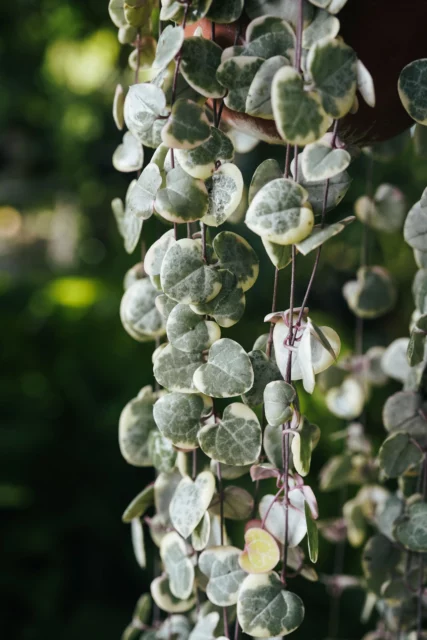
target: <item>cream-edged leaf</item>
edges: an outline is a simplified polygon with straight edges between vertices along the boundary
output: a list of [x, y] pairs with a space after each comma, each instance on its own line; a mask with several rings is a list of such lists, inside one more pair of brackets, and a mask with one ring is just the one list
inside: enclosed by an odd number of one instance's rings
[[162, 183], [162, 177], [159, 168], [154, 164], [149, 164], [142, 172], [131, 191], [128, 198], [127, 206], [130, 212], [135, 216], [143, 219], [147, 219], [154, 213], [154, 204], [156, 195]]
[[121, 413], [119, 421], [119, 442], [120, 450], [123, 456], [128, 463], [134, 466], [142, 467], [151, 465], [151, 460], [149, 456], [148, 441], [149, 433], [156, 428], [155, 422], [153, 416], [153, 407], [155, 400], [151, 387], [143, 387], [137, 397], [131, 400], [124, 408]]
[[154, 67], [160, 71], [167, 67], [174, 59], [179, 52], [184, 41], [184, 29], [180, 26], [168, 25], [162, 32], [159, 38], [157, 45], [155, 58], [153, 64]]
[[220, 66], [222, 49], [217, 44], [208, 39], [197, 37], [191, 37], [185, 39], [182, 50], [181, 72], [188, 84], [199, 93], [208, 98], [222, 98], [225, 93], [224, 89], [216, 75], [218, 67]]
[[191, 595], [189, 599], [183, 600], [177, 598], [172, 594], [169, 583], [169, 580], [167, 576], [161, 576], [152, 580], [150, 590], [154, 601], [160, 609], [169, 613], [179, 613], [188, 611], [193, 608], [195, 601], [195, 596]]
[[125, 98], [124, 109], [124, 118], [126, 125], [129, 130], [140, 142], [144, 143], [144, 136], [153, 126], [158, 116], [165, 116], [166, 99], [162, 90], [150, 83], [132, 84]]
[[182, 537], [186, 538], [192, 533], [203, 517], [209, 506], [215, 490], [215, 479], [213, 475], [210, 471], [204, 471], [198, 475], [194, 482], [190, 477], [186, 476], [181, 480], [173, 496], [169, 510], [172, 523], [175, 528]]
[[244, 312], [246, 301], [242, 287], [238, 285], [237, 277], [228, 270], [222, 269], [218, 272], [221, 277], [222, 286], [218, 295], [212, 300], [204, 304], [192, 305], [190, 306], [197, 314], [212, 316], [220, 326], [227, 328], [232, 326], [240, 320]]
[[303, 171], [307, 180], [312, 181], [329, 179], [343, 172], [349, 166], [351, 159], [350, 154], [343, 149], [335, 148], [327, 141], [320, 140], [306, 146], [301, 156]]
[[399, 78], [398, 86], [399, 96], [404, 107], [413, 120], [422, 125], [427, 125], [427, 108], [425, 99], [427, 92], [427, 58], [423, 58], [409, 63], [402, 71]]
[[127, 288], [122, 298], [120, 306], [120, 316], [123, 326], [129, 335], [136, 340], [143, 341], [154, 339], [165, 334], [165, 323], [155, 304], [155, 299], [159, 295], [157, 290], [152, 285], [149, 278], [141, 278]]
[[251, 84], [246, 98], [245, 109], [246, 113], [256, 117], [272, 120], [274, 116], [271, 99], [272, 82], [277, 71], [281, 68], [289, 64], [289, 60], [282, 55], [277, 55], [265, 60], [256, 73]]
[[327, 241], [340, 233], [350, 224], [355, 220], [355, 216], [350, 216], [338, 222], [333, 223], [329, 225], [314, 225], [312, 232], [307, 238], [296, 244], [297, 251], [305, 256], [312, 251], [323, 245]]
[[113, 165], [116, 170], [122, 172], [131, 172], [138, 171], [142, 168], [144, 157], [143, 148], [140, 142], [128, 131], [124, 134], [122, 143], [118, 146], [113, 155], [112, 162]]
[[188, 599], [193, 591], [194, 577], [194, 566], [188, 556], [187, 547], [183, 539], [174, 531], [166, 534], [162, 540], [160, 548], [160, 556], [162, 560], [169, 579], [169, 587], [173, 596], [182, 600]]
[[293, 412], [293, 404], [296, 398], [296, 393], [294, 388], [289, 384], [282, 380], [268, 382], [264, 390], [264, 409], [267, 422], [274, 427], [278, 427], [292, 418]]
[[175, 347], [181, 351], [192, 353], [193, 352], [199, 353], [211, 347], [221, 336], [221, 331], [218, 325], [214, 322], [205, 320], [200, 316], [195, 313], [186, 305], [182, 304], [177, 304], [169, 315], [166, 326], [166, 331], [169, 342]]
[[238, 560], [241, 551], [235, 547], [229, 546], [219, 546], [206, 549], [200, 556], [199, 561], [199, 566], [201, 570], [209, 579], [206, 591], [208, 597], [211, 602], [218, 606], [230, 606], [236, 603], [239, 589], [245, 577], [245, 572], [240, 568]]
[[233, 397], [247, 392], [252, 387], [254, 379], [254, 375], [250, 359], [248, 355], [242, 347], [236, 342], [228, 338], [223, 338], [213, 344], [209, 352], [207, 362], [198, 368], [193, 377], [194, 384], [198, 390], [212, 397], [222, 398]]
[[265, 59], [254, 56], [243, 56], [230, 58], [222, 62], [217, 71], [217, 79], [227, 92], [224, 101], [225, 105], [230, 109], [236, 111], [245, 112], [246, 101], [251, 84], [257, 72], [263, 63]]
[[183, 169], [192, 177], [205, 180], [212, 176], [216, 169], [216, 162], [229, 162], [233, 160], [234, 154], [234, 149], [233, 144], [228, 136], [215, 127], [211, 127], [210, 132], [210, 136], [207, 141], [192, 149], [186, 150], [180, 149], [176, 151], [176, 158]]
[[256, 282], [259, 272], [259, 261], [256, 253], [247, 241], [242, 237], [232, 232], [224, 231], [216, 236], [213, 243], [213, 248], [220, 262], [221, 268], [229, 271], [236, 276], [238, 285], [245, 292], [251, 288]]
[[171, 391], [186, 393], [198, 392], [193, 383], [193, 375], [203, 361], [202, 357], [200, 353], [185, 353], [168, 344], [160, 351], [154, 361], [153, 373], [155, 378], [160, 385]]
[[209, 139], [210, 133], [210, 124], [203, 107], [193, 101], [184, 99], [178, 99], [173, 105], [171, 113], [168, 120], [161, 133], [163, 143], [169, 147], [175, 149], [193, 149]]
[[208, 209], [202, 220], [205, 225], [217, 227], [225, 222], [238, 206], [242, 198], [244, 184], [242, 174], [235, 164], [228, 163], [220, 166], [208, 180], [206, 184], [208, 192]]
[[174, 230], [172, 229], [165, 233], [151, 245], [146, 254], [144, 260], [144, 269], [146, 274], [150, 276], [155, 276], [160, 274], [163, 260], [169, 248], [175, 243]]
[[154, 419], [159, 429], [163, 435], [171, 440], [175, 446], [186, 450], [196, 448], [198, 445], [197, 434], [201, 426], [201, 420], [203, 415], [206, 411], [206, 403], [201, 395], [195, 394], [186, 394], [174, 392], [162, 396], [155, 404], [153, 410]]

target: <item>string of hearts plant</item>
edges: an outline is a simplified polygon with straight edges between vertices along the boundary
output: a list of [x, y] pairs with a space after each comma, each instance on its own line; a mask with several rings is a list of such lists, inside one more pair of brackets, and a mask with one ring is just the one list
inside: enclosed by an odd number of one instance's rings
[[[347, 170], [353, 156], [338, 136], [340, 119], [358, 110], [357, 90], [370, 107], [376, 103], [371, 76], [357, 55], [340, 37], [338, 13], [347, 0], [226, 0], [161, 0], [160, 11], [154, 0], [110, 0], [109, 10], [121, 43], [133, 46], [128, 63], [136, 76], [126, 92], [119, 85], [114, 98], [114, 119], [119, 129], [128, 128], [112, 159], [116, 170], [138, 174], [129, 186], [124, 202], [116, 198], [111, 205], [127, 252], [132, 253], [140, 242], [142, 227], [155, 218], [170, 226], [126, 275], [120, 314], [125, 329], [134, 340], [157, 342], [153, 357], [154, 388], [145, 386], [122, 410], [119, 427], [120, 450], [127, 462], [138, 467], [154, 466], [157, 478], [128, 505], [122, 519], [130, 524], [137, 562], [145, 567], [144, 527], [159, 550], [162, 570], [139, 601], [124, 638], [194, 640], [245, 635], [273, 639], [289, 634], [302, 624], [305, 612], [301, 597], [289, 587], [295, 574], [315, 581], [318, 576], [299, 545], [306, 537], [309, 560], [315, 564], [318, 555], [317, 502], [311, 487], [304, 483], [321, 430], [301, 413], [296, 381], [301, 380], [304, 392], [313, 393], [317, 375], [332, 367], [340, 352], [340, 338], [332, 328], [314, 324], [307, 307], [324, 243], [347, 228], [354, 216], [328, 224], [326, 215], [342, 200], [351, 182]], [[271, 330], [259, 337], [248, 354], [238, 342], [226, 337], [226, 330], [244, 317], [246, 295], [259, 275], [258, 257], [246, 239], [219, 227], [243, 211], [248, 229], [259, 236], [275, 269], [272, 309], [265, 319]], [[283, 166], [271, 158], [255, 169], [245, 205], [243, 176], [233, 159], [243, 140], [224, 120], [227, 111], [274, 124], [283, 142]], [[360, 353], [343, 367], [345, 380], [329, 389], [326, 402], [333, 412], [348, 421], [359, 416], [367, 396], [366, 382], [377, 384], [379, 352]], [[363, 264], [355, 281], [347, 284], [343, 294], [358, 317], [375, 317], [391, 308], [396, 294], [384, 269]], [[370, 450], [362, 431], [349, 427], [348, 451], [340, 461], [331, 460], [321, 479], [324, 489], [354, 477], [365, 479], [374, 473]], [[396, 209], [396, 228], [401, 224], [403, 203], [385, 186], [358, 202], [355, 213], [370, 226], [382, 225], [389, 205]], [[379, 503], [377, 484], [365, 498], [359, 496], [344, 507], [350, 537], [360, 537], [357, 522], [368, 501]], [[297, 256], [315, 255], [312, 273], [301, 301], [296, 301]], [[383, 546], [373, 538], [374, 554], [365, 553], [369, 589], [380, 596], [370, 582], [378, 580], [377, 558], [383, 558]], [[411, 449], [411, 468], [420, 463], [422, 445], [405, 432], [400, 447]], [[425, 334], [425, 316], [417, 317], [411, 343], [418, 359]], [[244, 538], [232, 546], [226, 527], [228, 519], [246, 522]], [[279, 272], [287, 267], [292, 271], [289, 301], [285, 303], [279, 286]], [[232, 30], [234, 45], [224, 48], [216, 42], [217, 28]], [[404, 396], [418, 417], [420, 396], [412, 389]], [[232, 482], [249, 475], [256, 486], [253, 494]], [[419, 518], [420, 503], [408, 505], [408, 519]], [[389, 465], [386, 440], [379, 458]], [[408, 572], [423, 565], [411, 556]], [[265, 493], [262, 482], [270, 487], [274, 478], [276, 493]], [[421, 275], [417, 291], [425, 291]], [[422, 199], [417, 211], [427, 211]], [[289, 308], [278, 312], [279, 303]]]

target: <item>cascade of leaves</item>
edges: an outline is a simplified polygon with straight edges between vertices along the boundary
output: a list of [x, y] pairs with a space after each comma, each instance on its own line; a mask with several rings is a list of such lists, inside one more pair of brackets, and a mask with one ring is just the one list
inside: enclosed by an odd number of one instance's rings
[[[343, 231], [354, 217], [327, 224], [327, 213], [339, 203], [351, 183], [347, 170], [352, 157], [337, 136], [339, 119], [358, 108], [357, 90], [371, 107], [375, 101], [371, 77], [353, 50], [340, 39], [338, 13], [345, 1], [283, 0], [279, 11], [274, 3], [237, 0], [162, 0], [159, 15], [156, 1], [110, 0], [109, 11], [122, 43], [135, 45], [128, 62], [136, 77], [128, 90], [116, 88], [113, 113], [118, 129], [128, 128], [112, 160], [118, 171], [137, 172], [124, 201], [115, 198], [112, 207], [127, 252], [134, 252], [144, 224], [157, 217], [168, 229], [150, 246], [143, 260], [127, 273], [120, 314], [125, 331], [135, 340], [156, 342], [153, 358], [155, 389], [145, 387], [124, 407], [119, 424], [119, 447], [128, 464], [155, 467], [157, 479], [132, 500], [122, 516], [130, 524], [137, 563], [145, 567], [144, 535], [147, 528], [160, 556], [162, 569], [138, 604], [124, 638], [151, 639], [228, 638], [233, 621], [236, 640], [241, 631], [255, 638], [281, 637], [297, 629], [304, 620], [304, 602], [288, 586], [294, 574], [316, 581], [317, 575], [301, 546], [305, 538], [308, 558], [314, 564], [318, 556], [317, 501], [306, 479], [321, 430], [300, 412], [298, 379], [307, 393], [313, 393], [317, 374], [333, 369], [346, 374], [326, 393], [330, 411], [349, 421], [360, 416], [370, 385], [382, 384], [381, 358], [394, 370], [394, 355], [371, 350], [333, 368], [340, 351], [340, 338], [332, 328], [314, 324], [307, 307], [324, 243]], [[246, 295], [259, 275], [258, 257], [247, 240], [231, 231], [216, 229], [245, 208], [243, 177], [234, 160], [236, 134], [222, 125], [223, 107], [273, 121], [287, 147], [284, 172], [275, 160], [266, 160], [256, 169], [249, 189], [246, 226], [260, 237], [275, 270], [269, 333], [258, 338], [249, 352], [222, 333], [243, 318]], [[373, 486], [345, 505], [344, 516], [351, 543], [363, 543], [365, 520], [375, 521], [385, 502], [370, 447], [359, 425], [351, 423], [346, 431], [347, 447], [343, 457], [331, 461], [322, 475], [323, 489], [369, 480]], [[398, 418], [391, 408], [387, 412], [392, 441], [380, 456], [387, 477], [414, 471], [420, 466], [423, 398], [412, 389], [403, 392], [406, 409]], [[389, 277], [381, 268], [364, 265], [356, 281], [347, 284], [344, 297], [359, 318], [375, 317], [391, 308], [396, 295]], [[357, 205], [356, 216], [378, 230], [386, 225], [385, 209], [393, 208], [393, 230], [403, 223], [404, 202], [392, 187], [386, 186]], [[398, 524], [398, 541], [413, 553], [422, 553], [423, 535], [412, 535], [412, 525], [420, 528], [425, 508], [416, 502]], [[299, 308], [295, 301], [296, 256], [315, 252], [314, 267]], [[235, 46], [222, 50], [215, 40], [215, 25], [238, 22], [245, 9], [251, 20], [243, 35], [237, 25]], [[379, 578], [381, 562], [397, 567], [397, 551], [379, 541], [370, 543], [382, 553], [365, 554], [373, 584]], [[423, 307], [409, 344], [412, 366], [421, 364], [426, 330]], [[418, 242], [426, 204], [421, 201], [405, 234], [423, 261], [427, 249]], [[278, 313], [279, 275], [291, 264], [290, 309]], [[244, 539], [233, 547], [227, 533], [227, 520], [247, 521]], [[212, 22], [211, 40], [198, 29], [186, 39], [185, 27], [204, 18]], [[254, 496], [231, 482], [249, 473], [256, 486]], [[262, 480], [276, 478], [277, 495], [259, 495]], [[417, 279], [417, 305], [424, 306], [424, 279]], [[341, 526], [334, 523], [320, 527], [330, 537]], [[391, 526], [387, 517], [379, 534], [386, 539]], [[220, 412], [218, 399], [235, 398]], [[401, 421], [413, 425], [402, 434]], [[151, 615], [152, 602], [162, 616]]]

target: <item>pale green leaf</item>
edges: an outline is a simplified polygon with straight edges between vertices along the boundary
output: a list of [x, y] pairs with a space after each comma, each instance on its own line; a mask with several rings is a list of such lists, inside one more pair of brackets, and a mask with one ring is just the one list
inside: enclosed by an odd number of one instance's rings
[[238, 561], [240, 550], [235, 547], [229, 546], [210, 547], [200, 555], [199, 562], [199, 566], [201, 570], [209, 579], [206, 591], [207, 596], [212, 603], [219, 606], [228, 606], [236, 604], [239, 589], [245, 577], [245, 572], [241, 570]]
[[223, 87], [228, 90], [224, 100], [225, 105], [230, 109], [236, 111], [245, 112], [246, 101], [250, 86], [258, 70], [264, 62], [263, 58], [252, 56], [241, 56], [227, 59], [219, 66], [217, 73], [217, 78]]
[[190, 597], [193, 590], [194, 578], [194, 566], [188, 556], [187, 547], [183, 539], [174, 531], [166, 534], [162, 540], [160, 550], [160, 556], [162, 560], [169, 579], [169, 587], [173, 596], [180, 599], [185, 600]]
[[168, 66], [179, 52], [184, 41], [184, 29], [179, 26], [168, 25], [162, 32], [158, 40], [155, 58], [153, 64], [156, 69], [161, 70]]
[[413, 120], [422, 125], [427, 125], [427, 106], [426, 102], [427, 92], [427, 59], [423, 58], [409, 63], [402, 71], [399, 77], [398, 88], [400, 98], [404, 107]]
[[208, 39], [197, 37], [191, 37], [185, 39], [182, 50], [182, 56], [180, 69], [182, 74], [189, 85], [199, 93], [208, 98], [222, 98], [226, 93], [216, 77], [216, 73], [221, 61], [221, 48], [215, 43]]
[[204, 109], [199, 105], [191, 100], [179, 99], [173, 105], [170, 117], [162, 130], [162, 140], [164, 144], [171, 148], [178, 149], [194, 149], [208, 139], [210, 135], [210, 125]]
[[196, 448], [198, 445], [197, 434], [201, 426], [201, 420], [203, 415], [206, 411], [205, 403], [202, 396], [194, 394], [174, 393], [163, 395], [154, 406], [153, 413], [156, 424], [163, 435], [171, 440], [175, 446], [186, 450]]
[[162, 177], [159, 168], [154, 164], [149, 164], [142, 172], [131, 191], [128, 198], [127, 207], [131, 213], [138, 218], [147, 219], [154, 213], [154, 204], [157, 192], [162, 184]]
[[409, 212], [405, 221], [404, 228], [404, 239], [412, 248], [421, 251], [427, 251], [427, 189], [425, 189], [419, 202], [414, 205]]
[[208, 544], [211, 530], [211, 522], [210, 517], [208, 512], [205, 512], [204, 516], [200, 522], [193, 531], [191, 535], [191, 542], [193, 549], [197, 551], [201, 551], [206, 548], [207, 544]]
[[355, 220], [355, 216], [350, 216], [338, 222], [327, 225], [314, 225], [312, 232], [307, 238], [296, 244], [297, 250], [304, 256], [321, 246], [327, 241], [340, 233], [350, 224]]
[[148, 440], [149, 434], [156, 426], [153, 416], [153, 407], [155, 400], [151, 387], [143, 387], [137, 397], [131, 400], [124, 408], [121, 413], [119, 423], [119, 444], [122, 455], [129, 464], [140, 467], [151, 466], [151, 460], [149, 456], [148, 445]]
[[394, 283], [389, 273], [384, 268], [376, 266], [370, 267], [361, 267], [357, 273], [357, 280], [347, 282], [343, 288], [343, 295], [354, 314], [362, 318], [377, 318], [391, 310], [396, 302], [397, 294]]
[[404, 194], [397, 188], [389, 184], [383, 184], [378, 187], [373, 198], [366, 196], [362, 196], [356, 200], [354, 207], [356, 215], [363, 223], [376, 230], [390, 233], [401, 230], [407, 212]]
[[146, 556], [144, 534], [143, 526], [139, 518], [136, 518], [131, 521], [131, 536], [133, 549], [135, 557], [137, 563], [142, 569], [146, 568]]
[[198, 617], [197, 621], [195, 626], [189, 635], [188, 640], [215, 640], [214, 632], [217, 626], [220, 619], [220, 615], [217, 611], [213, 611], [205, 615]]
[[160, 274], [162, 262], [169, 248], [175, 243], [174, 230], [172, 229], [165, 233], [151, 245], [146, 254], [144, 260], [144, 269], [146, 274], [150, 276], [155, 276]]
[[338, 35], [340, 28], [340, 23], [338, 19], [327, 11], [326, 11], [321, 8], [319, 3], [313, 21], [303, 30], [303, 39], [302, 44], [305, 49], [310, 49], [315, 42], [324, 38], [334, 38]]
[[122, 298], [120, 306], [120, 318], [125, 329], [130, 336], [139, 341], [145, 341], [148, 339], [154, 339], [165, 334], [165, 326], [164, 321], [155, 304], [155, 300], [158, 295], [158, 293], [151, 283], [149, 278], [142, 278], [133, 283], [130, 287], [127, 288]]
[[274, 572], [262, 574], [251, 574], [246, 577], [240, 589], [237, 606], [237, 613], [238, 619], [244, 633], [250, 634], [257, 638], [262, 637], [281, 636], [289, 634], [300, 626], [304, 618], [304, 606], [302, 600], [295, 594], [285, 589], [278, 575]]
[[[289, 492], [288, 525], [287, 538], [288, 546], [293, 547], [299, 545], [307, 532], [306, 522], [304, 509], [305, 499], [302, 491], [297, 488]], [[285, 540], [285, 508], [282, 500], [276, 500], [274, 495], [268, 494], [262, 497], [259, 506], [260, 515], [262, 519], [266, 518], [265, 523], [266, 528], [277, 540], [283, 544]]]
[[[301, 159], [301, 154], [298, 155], [298, 181], [305, 189], [308, 193], [308, 198], [313, 210], [314, 214], [318, 215], [322, 214], [325, 198], [325, 190], [326, 180], [309, 182], [305, 176], [303, 171]], [[344, 172], [330, 179], [326, 203], [326, 213], [339, 204], [348, 190], [351, 183], [351, 179], [347, 171]], [[291, 162], [291, 172], [295, 177], [295, 162]]]
[[213, 496], [215, 489], [215, 479], [213, 475], [210, 471], [204, 471], [198, 475], [195, 481], [191, 480], [188, 476], [182, 478], [173, 496], [170, 506], [170, 515], [173, 526], [183, 538], [186, 538], [192, 533], [203, 517], [208, 508]]
[[195, 596], [191, 595], [189, 599], [184, 600], [174, 597], [170, 589], [168, 576], [160, 576], [152, 581], [150, 586], [151, 594], [155, 603], [160, 609], [169, 613], [179, 613], [188, 611], [193, 608], [195, 601]]
[[307, 201], [308, 193], [300, 185], [291, 180], [279, 178], [267, 183], [257, 192], [248, 209], [245, 222], [252, 231], [272, 242], [283, 245], [288, 245], [302, 240], [312, 231], [314, 219], [310, 205]]
[[365, 66], [359, 58], [357, 61], [357, 88], [367, 105], [374, 108], [376, 103], [376, 99], [374, 83], [373, 79], [367, 68]]
[[253, 286], [259, 274], [259, 261], [255, 252], [247, 241], [242, 237], [232, 232], [223, 231], [216, 236], [213, 243], [214, 250], [221, 264], [221, 268], [229, 271], [236, 276], [238, 285], [245, 292]]
[[347, 376], [339, 387], [333, 387], [328, 390], [325, 397], [327, 407], [332, 414], [342, 419], [349, 420], [353, 420], [357, 418], [362, 414], [367, 398], [366, 389], [361, 379], [354, 376]]
[[296, 470], [301, 476], [305, 477], [310, 472], [311, 457], [312, 451], [317, 444], [320, 437], [320, 430], [318, 426], [310, 423], [306, 417], [303, 417], [292, 439], [291, 446], [293, 458], [293, 463]]
[[118, 84], [116, 87], [113, 104], [113, 118], [116, 125], [119, 130], [122, 130], [124, 126], [124, 99], [125, 101], [124, 91], [122, 85]]
[[394, 544], [383, 535], [376, 535], [368, 540], [363, 550], [362, 559], [362, 567], [367, 583], [368, 588], [377, 595], [381, 595], [381, 588], [384, 582], [392, 576], [394, 570], [401, 558], [401, 551], [397, 549], [395, 543]]
[[381, 365], [382, 369], [387, 376], [405, 383], [406, 380], [410, 373], [410, 368], [406, 357], [409, 340], [408, 337], [395, 339], [387, 348], [382, 356]]
[[282, 56], [278, 55], [264, 61], [255, 75], [248, 92], [246, 100], [245, 111], [250, 115], [266, 119], [273, 119], [273, 112], [271, 100], [271, 91], [273, 79], [278, 70], [289, 63], [288, 59]]
[[427, 315], [421, 315], [416, 321], [411, 331], [411, 334], [407, 352], [408, 361], [411, 367], [421, 363], [424, 359], [426, 337], [427, 335]]
[[311, 48], [308, 55], [307, 65], [310, 73], [320, 97], [324, 109], [328, 115], [334, 118], [341, 118], [349, 112], [355, 99], [357, 84], [357, 57], [353, 49], [339, 39], [324, 39], [315, 43]]
[[224, 223], [227, 219], [235, 210], [238, 206], [242, 198], [244, 184], [242, 175], [236, 164], [222, 164], [214, 173], [211, 178], [207, 179], [206, 185], [208, 192], [208, 210], [202, 220], [205, 225], [216, 227]]
[[234, 148], [230, 138], [217, 128], [211, 126], [209, 139], [194, 149], [186, 150], [177, 150], [175, 155], [181, 167], [190, 175], [195, 178], [204, 179], [211, 177], [216, 168], [216, 162], [229, 162], [233, 160], [234, 154]]
[[152, 84], [145, 83], [131, 85], [126, 96], [124, 107], [124, 117], [126, 125], [131, 133], [141, 142], [144, 144], [144, 137], [152, 128], [158, 116], [165, 116], [166, 99], [162, 90]]
[[[224, 490], [222, 495], [223, 507], [223, 514], [225, 519], [238, 520], [247, 520], [250, 518], [254, 505], [254, 501], [250, 493], [241, 487], [233, 486], [227, 486]], [[217, 515], [221, 515], [221, 497], [218, 493], [213, 499], [209, 508], [210, 512]], [[224, 478], [223, 469], [224, 465], [221, 462], [221, 473]], [[248, 468], [248, 464], [243, 467], [247, 473]]]
[[302, 166], [305, 177], [308, 181], [325, 180], [331, 178], [341, 173], [347, 168], [351, 161], [351, 157], [349, 153], [343, 149], [335, 148], [326, 140], [320, 140], [317, 142], [307, 145], [301, 155]]
[[208, 192], [203, 182], [188, 175], [182, 168], [178, 167], [168, 172], [166, 178], [166, 187], [157, 192], [155, 203], [155, 209], [161, 216], [170, 222], [191, 222], [199, 220], [205, 215], [208, 209]]
[[154, 362], [153, 374], [155, 378], [160, 385], [171, 391], [186, 393], [191, 393], [197, 391], [193, 383], [193, 375], [203, 361], [202, 357], [200, 353], [185, 353], [168, 344], [159, 353]]
[[150, 484], [132, 500], [130, 504], [126, 508], [122, 516], [122, 522], [129, 523], [135, 518], [139, 518], [143, 516], [149, 507], [150, 508], [154, 503], [154, 485]]
[[265, 388], [264, 393], [264, 409], [267, 422], [274, 427], [278, 427], [292, 418], [293, 412], [293, 404], [296, 398], [296, 393], [293, 387], [289, 384], [282, 380], [276, 380], [268, 383]]
[[381, 446], [378, 456], [380, 467], [389, 478], [394, 478], [402, 475], [416, 468], [422, 461], [424, 457], [423, 453], [419, 447], [415, 445], [408, 434], [404, 432], [397, 432], [388, 437]]
[[207, 303], [190, 306], [197, 314], [212, 316], [220, 326], [227, 328], [232, 326], [240, 320], [244, 312], [246, 301], [242, 288], [238, 285], [236, 276], [227, 270], [219, 270], [218, 273], [221, 278], [222, 286], [219, 293], [214, 299]]
[[154, 468], [161, 473], [170, 473], [174, 468], [176, 463], [177, 453], [171, 441], [163, 436], [159, 431], [152, 431], [149, 436], [149, 454]]
[[404, 545], [405, 548], [416, 553], [427, 553], [427, 503], [423, 502], [416, 502], [408, 507], [407, 513], [405, 514], [395, 522], [394, 533], [397, 541]]
[[266, 159], [258, 166], [253, 175], [249, 189], [248, 198], [248, 203], [250, 204], [255, 196], [262, 187], [273, 180], [283, 177], [283, 173], [276, 159]]
[[284, 268], [290, 264], [292, 260], [292, 249], [290, 245], [282, 245], [275, 243], [271, 242], [265, 238], [261, 238], [263, 244], [267, 254], [273, 264], [276, 268], [280, 270]]
[[128, 205], [131, 193], [136, 183], [136, 179], [129, 184], [126, 196], [126, 202], [125, 206], [120, 198], [116, 198], [112, 201], [111, 205], [114, 216], [116, 220], [120, 235], [123, 237], [125, 249], [128, 253], [132, 253], [138, 244], [142, 228], [143, 222], [142, 218], [137, 218], [131, 211]]
[[383, 423], [386, 429], [390, 433], [401, 431], [406, 433], [420, 444], [423, 449], [427, 443], [427, 423], [425, 416], [427, 413], [427, 405], [419, 394], [411, 391], [402, 391], [394, 394], [387, 399], [383, 409]]
[[201, 244], [199, 240], [183, 239], [178, 241], [169, 249], [164, 258], [161, 268], [161, 282], [164, 293], [176, 301], [185, 304], [203, 304], [215, 298], [221, 290], [222, 282], [221, 276], [217, 271], [205, 264], [203, 260]]
[[[254, 379], [254, 375], [250, 359], [248, 355], [242, 347], [236, 342], [227, 338], [224, 338], [214, 343], [209, 352], [207, 363], [199, 367], [195, 373], [193, 378], [194, 384], [198, 390], [212, 397], [217, 397], [224, 398], [237, 396], [247, 392], [252, 387]], [[243, 462], [240, 464], [247, 464]]]
[[261, 452], [261, 428], [256, 414], [248, 407], [240, 403], [232, 403], [226, 407], [221, 420], [214, 424], [208, 424], [201, 428], [198, 434], [199, 443], [203, 451], [212, 459], [230, 465], [241, 466], [253, 463], [257, 461]]
[[311, 562], [316, 563], [318, 558], [318, 530], [317, 525], [315, 521], [312, 516], [311, 511], [307, 502], [306, 502], [304, 506], [305, 512], [307, 531], [307, 539], [309, 555]]
[[278, 368], [274, 361], [270, 360], [264, 352], [260, 350], [254, 350], [248, 353], [251, 361], [254, 374], [254, 382], [252, 388], [247, 393], [242, 395], [242, 399], [244, 403], [252, 407], [263, 403], [264, 391], [267, 385], [273, 381], [281, 380], [282, 376]]
[[331, 119], [323, 109], [319, 95], [313, 91], [305, 91], [303, 80], [299, 73], [292, 67], [283, 67], [275, 75], [272, 85], [272, 104], [275, 123], [282, 138], [288, 143], [296, 145], [305, 145], [320, 139], [327, 131], [331, 123]]
[[166, 328], [167, 336], [170, 343], [175, 347], [181, 351], [188, 352], [195, 352], [199, 353], [211, 347], [221, 336], [221, 331], [218, 325], [214, 322], [205, 320], [200, 316], [195, 313], [186, 305], [178, 303], [170, 313], [167, 321]]
[[155, 303], [157, 308], [165, 321], [168, 317], [173, 308], [177, 305], [177, 302], [171, 299], [165, 294], [161, 294], [155, 299]]

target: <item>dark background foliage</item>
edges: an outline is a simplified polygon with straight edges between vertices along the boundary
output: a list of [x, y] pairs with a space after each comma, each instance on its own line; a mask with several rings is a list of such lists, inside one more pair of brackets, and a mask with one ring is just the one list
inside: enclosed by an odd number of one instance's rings
[[[126, 63], [127, 51], [119, 46], [107, 12], [107, 0], [18, 0], [0, 5], [0, 313], [2, 344], [1, 386], [0, 515], [2, 528], [0, 598], [2, 636], [22, 640], [117, 639], [130, 618], [135, 600], [149, 588], [150, 571], [140, 571], [133, 558], [128, 527], [121, 523], [120, 515], [129, 500], [152, 478], [152, 470], [130, 468], [121, 458], [117, 443], [117, 422], [122, 406], [151, 380], [151, 345], [134, 343], [122, 329], [118, 314], [124, 272], [139, 259], [124, 253], [108, 203], [125, 192], [128, 178], [113, 171], [110, 157], [121, 136], [114, 127], [110, 113], [114, 87]], [[354, 274], [359, 261], [360, 227], [356, 223], [325, 249], [310, 304], [314, 317], [337, 328], [346, 350], [352, 349], [354, 321], [341, 296], [341, 285]], [[366, 345], [384, 344], [406, 333], [412, 307], [410, 284], [415, 268], [411, 254], [399, 236], [377, 235], [371, 242], [371, 261], [385, 264], [395, 276], [400, 292], [396, 311], [367, 326]], [[237, 230], [250, 239], [262, 257], [260, 278], [248, 296], [245, 320], [229, 332], [249, 350], [256, 336], [265, 331], [263, 316], [269, 311], [274, 271], [256, 237], [242, 226]], [[425, 187], [426, 163], [415, 159], [408, 144], [392, 163], [375, 163], [375, 184], [386, 179], [403, 188], [411, 205]], [[308, 617], [294, 638], [323, 638], [327, 636], [328, 601], [324, 586], [296, 579], [294, 588], [303, 595]], [[322, 440], [316, 452], [310, 482], [315, 487], [319, 468], [341, 445], [331, 442], [328, 434], [345, 426], [326, 412], [319, 391], [305, 403], [308, 414], [322, 428]], [[364, 594], [353, 590], [344, 595], [340, 638], [359, 639], [365, 628], [358, 623]], [[392, 386], [378, 391], [368, 408], [367, 429], [377, 447], [382, 438], [381, 407]], [[363, 156], [351, 166], [354, 182], [336, 217], [350, 214], [354, 198], [363, 193], [366, 161]], [[239, 161], [247, 181], [260, 160], [273, 156], [283, 160], [283, 150], [262, 145]], [[339, 496], [335, 493], [319, 496], [321, 517], [336, 515]], [[297, 299], [301, 300], [311, 265], [312, 257], [298, 261]], [[334, 547], [322, 541], [319, 573], [332, 571]], [[359, 552], [346, 548], [345, 570], [359, 574]], [[287, 308], [288, 273], [280, 274], [279, 308]], [[143, 230], [148, 245], [160, 230], [153, 220]]]

